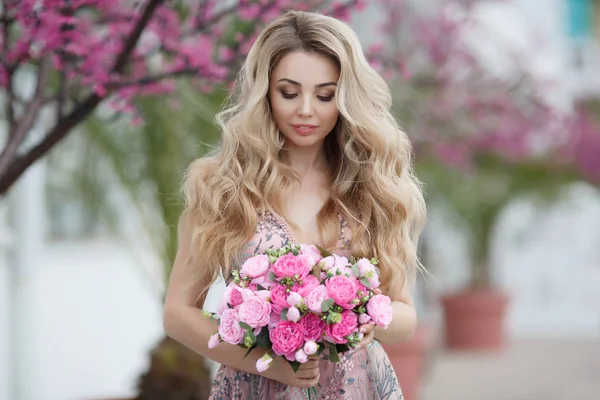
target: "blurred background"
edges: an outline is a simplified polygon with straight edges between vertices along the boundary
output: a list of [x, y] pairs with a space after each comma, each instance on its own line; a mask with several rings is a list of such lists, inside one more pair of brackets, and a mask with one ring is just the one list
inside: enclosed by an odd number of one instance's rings
[[[177, 244], [176, 227], [182, 204], [178, 187], [187, 165], [217, 144], [220, 136], [212, 120], [258, 31], [286, 9], [314, 10], [345, 20], [356, 30], [372, 65], [388, 80], [394, 97], [394, 113], [414, 144], [416, 173], [424, 182], [430, 217], [421, 242], [421, 259], [428, 273], [420, 277], [415, 290], [420, 326], [412, 341], [387, 348], [408, 400], [467, 399], [547, 400], [600, 399], [600, 74], [600, 0], [362, 0], [347, 1], [239, 0], [142, 1], [116, 0], [73, 2], [25, 0], [0, 4], [0, 263], [0, 400], [206, 399], [216, 365], [164, 338], [162, 327], [162, 300]], [[212, 287], [206, 307], [213, 310], [223, 286], [221, 281]]]

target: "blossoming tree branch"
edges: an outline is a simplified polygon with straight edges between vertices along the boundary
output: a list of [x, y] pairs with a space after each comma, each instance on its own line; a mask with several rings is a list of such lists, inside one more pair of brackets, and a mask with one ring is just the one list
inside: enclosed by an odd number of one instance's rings
[[[209, 91], [217, 85], [231, 81], [261, 27], [287, 9], [313, 9], [342, 18], [347, 17], [350, 9], [364, 7], [364, 1], [331, 2], [326, 0], [241, 0], [234, 2], [207, 0], [3, 0], [0, 4], [0, 97], [3, 103], [4, 133], [0, 130], [3, 145], [0, 155], [0, 196], [4, 195], [26, 169], [43, 156], [91, 114], [104, 101], [118, 112], [133, 112], [133, 100], [138, 96], [164, 94], [174, 90], [174, 79], [183, 76], [193, 77], [201, 90]], [[42, 130], [33, 135], [34, 127]], [[42, 120], [47, 109], [50, 115]]]

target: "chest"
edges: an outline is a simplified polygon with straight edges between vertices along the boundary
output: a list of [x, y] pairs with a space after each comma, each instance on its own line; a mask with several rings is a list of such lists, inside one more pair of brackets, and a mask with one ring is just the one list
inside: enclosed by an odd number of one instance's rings
[[305, 185], [304, 187], [300, 186], [296, 188], [291, 192], [286, 205], [286, 210], [288, 217], [289, 229], [297, 241], [303, 243], [320, 243], [322, 239], [319, 230], [317, 222], [317, 215], [330, 196], [330, 189], [322, 186], [313, 186]]

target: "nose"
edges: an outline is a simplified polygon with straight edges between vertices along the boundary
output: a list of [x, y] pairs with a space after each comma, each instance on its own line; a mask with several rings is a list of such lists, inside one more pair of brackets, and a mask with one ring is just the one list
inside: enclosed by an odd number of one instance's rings
[[299, 108], [298, 112], [298, 116], [309, 117], [313, 115], [313, 104], [311, 96], [305, 96], [302, 101]]

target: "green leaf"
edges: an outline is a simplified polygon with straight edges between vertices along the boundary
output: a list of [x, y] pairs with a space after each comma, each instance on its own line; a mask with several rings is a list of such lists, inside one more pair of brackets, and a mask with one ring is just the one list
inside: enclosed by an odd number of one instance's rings
[[354, 276], [358, 277], [360, 276], [360, 272], [358, 267], [357, 264], [353, 264], [351, 268], [354, 275]]
[[362, 277], [360, 280], [363, 285], [368, 288], [371, 288], [371, 284], [369, 280], [365, 277]]
[[323, 312], [327, 312], [334, 304], [334, 300], [332, 299], [327, 299], [323, 301], [322, 304], [321, 308]]
[[287, 321], [288, 319], [287, 320], [287, 315], [289, 308], [286, 308], [282, 310], [281, 317], [282, 320]]
[[247, 323], [240, 321], [239, 324], [242, 328], [248, 331], [252, 331], [252, 329]]
[[263, 285], [258, 284], [257, 285], [257, 290], [265, 290], [267, 289], [262, 286]]
[[263, 348], [269, 349], [273, 346], [270, 340], [268, 327], [263, 327], [261, 331], [257, 336], [256, 341], [257, 346]]
[[317, 245], [316, 247], [318, 248], [321, 253], [322, 257], [328, 257], [333, 255], [332, 253], [323, 247]]
[[296, 361], [288, 361], [292, 368], [294, 372], [297, 372], [301, 364], [300, 362]]
[[268, 275], [268, 279], [272, 282], [276, 282], [277, 277], [276, 276], [274, 272], [272, 271], [270, 271]]
[[340, 360], [336, 345], [332, 343], [329, 343], [329, 357], [332, 362], [339, 362]]
[[336, 349], [338, 353], [344, 353], [350, 350], [350, 347], [346, 344], [336, 344]]
[[245, 358], [258, 346], [254, 345], [251, 347], [250, 347], [246, 353], [243, 358]]

